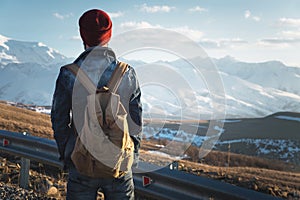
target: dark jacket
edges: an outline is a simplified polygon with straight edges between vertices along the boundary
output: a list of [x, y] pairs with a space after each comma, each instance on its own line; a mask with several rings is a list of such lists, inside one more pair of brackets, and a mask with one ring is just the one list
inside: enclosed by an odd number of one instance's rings
[[[60, 156], [60, 159], [63, 160], [66, 166], [72, 164], [70, 157], [74, 147], [77, 135], [74, 130], [75, 126], [77, 131], [80, 130], [83, 124], [84, 110], [86, 103], [87, 91], [70, 71], [63, 67], [62, 67], [58, 76], [54, 93], [53, 98], [51, 114], [52, 127], [54, 131], [54, 137], [57, 143]], [[128, 114], [127, 119], [129, 127], [129, 132], [135, 144], [135, 158], [137, 159], [140, 146], [142, 127], [142, 117], [141, 92], [134, 69], [129, 66], [128, 69], [124, 75], [117, 91], [120, 96], [120, 99]], [[86, 72], [89, 77], [94, 83], [99, 88], [107, 84], [110, 77], [118, 62], [114, 53], [112, 50], [106, 47], [91, 47], [85, 51], [73, 62], [80, 66], [80, 68]]]

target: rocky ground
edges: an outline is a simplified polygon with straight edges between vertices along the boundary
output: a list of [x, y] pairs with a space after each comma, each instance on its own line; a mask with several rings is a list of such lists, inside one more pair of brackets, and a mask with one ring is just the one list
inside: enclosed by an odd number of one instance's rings
[[43, 199], [47, 200], [62, 199], [65, 195], [65, 178], [61, 176], [63, 173], [59, 173], [54, 176], [49, 174], [49, 169], [45, 169], [42, 164], [31, 164], [31, 169], [29, 173], [29, 180], [27, 189], [20, 188], [18, 185], [19, 181], [20, 159], [9, 156], [3, 155], [9, 158], [0, 157], [1, 162], [0, 171], [0, 199], [27, 199]]
[[[31, 163], [31, 169], [29, 175], [28, 188], [26, 189], [19, 187], [19, 183], [20, 159], [9, 155], [1, 154], [0, 161], [0, 200], [62, 200], [66, 198], [66, 192], [67, 174], [64, 173], [55, 168], [48, 166], [44, 166], [40, 164], [36, 163]], [[104, 200], [104, 195], [99, 190], [97, 200]], [[140, 195], [136, 196], [136, 200], [151, 200]]]

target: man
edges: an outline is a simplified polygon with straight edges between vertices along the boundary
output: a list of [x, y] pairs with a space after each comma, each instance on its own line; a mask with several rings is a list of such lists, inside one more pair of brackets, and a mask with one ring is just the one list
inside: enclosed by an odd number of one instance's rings
[[[54, 132], [54, 137], [57, 143], [60, 157], [69, 171], [69, 176], [67, 188], [67, 199], [73, 200], [80, 199], [96, 199], [98, 189], [101, 188], [106, 199], [134, 199], [134, 188], [132, 175], [131, 171], [119, 178], [94, 178], [85, 176], [79, 173], [72, 162], [71, 157], [77, 136], [75, 130], [80, 130], [82, 126], [84, 117], [84, 109], [87, 102], [86, 98], [88, 93], [82, 85], [68, 69], [62, 67], [58, 76], [52, 104], [51, 117], [52, 125]], [[80, 34], [84, 45], [85, 51], [74, 61], [89, 77], [94, 83], [99, 88], [107, 84], [118, 62], [114, 53], [108, 46], [112, 31], [112, 23], [108, 14], [101, 10], [94, 9], [86, 12], [79, 18], [79, 24]], [[142, 120], [141, 94], [135, 71], [130, 65], [122, 78], [117, 92], [124, 107], [128, 114], [127, 117], [130, 135], [134, 143], [135, 163], [137, 162], [141, 138]]]

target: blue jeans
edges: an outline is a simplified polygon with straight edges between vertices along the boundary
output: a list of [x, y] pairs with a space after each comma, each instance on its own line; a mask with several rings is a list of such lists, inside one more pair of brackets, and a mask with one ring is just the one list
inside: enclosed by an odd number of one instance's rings
[[97, 196], [97, 192], [100, 187], [104, 195], [106, 200], [134, 200], [134, 185], [133, 181], [132, 172], [129, 172], [123, 176], [119, 178], [103, 179], [105, 178], [92, 178], [79, 174], [75, 168], [76, 167], [70, 167], [69, 172], [69, 178], [67, 186], [67, 195], [66, 200], [95, 200]]

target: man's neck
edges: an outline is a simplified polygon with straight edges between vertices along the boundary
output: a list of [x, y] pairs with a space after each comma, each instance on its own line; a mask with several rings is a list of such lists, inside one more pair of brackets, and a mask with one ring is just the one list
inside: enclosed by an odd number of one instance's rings
[[[102, 45], [100, 44], [97, 46], [101, 47], [108, 47], [108, 43], [106, 43]], [[85, 50], [89, 48], [90, 48], [90, 46], [86, 44], [84, 44], [84, 48]]]

